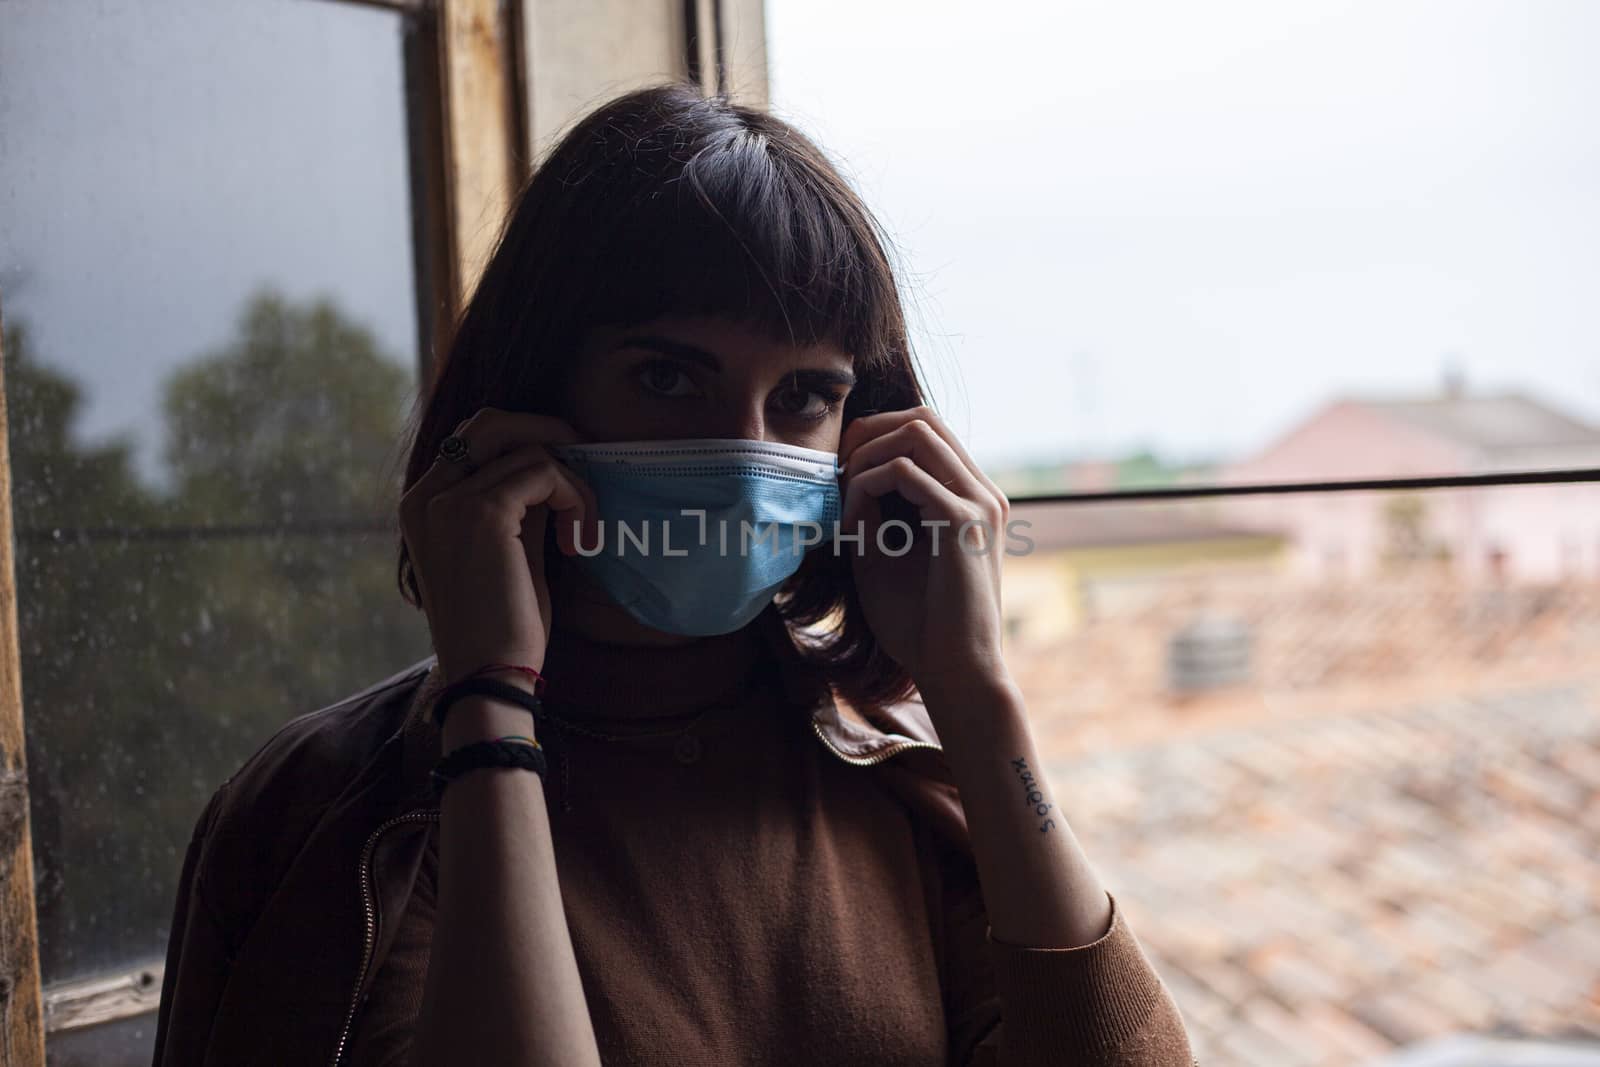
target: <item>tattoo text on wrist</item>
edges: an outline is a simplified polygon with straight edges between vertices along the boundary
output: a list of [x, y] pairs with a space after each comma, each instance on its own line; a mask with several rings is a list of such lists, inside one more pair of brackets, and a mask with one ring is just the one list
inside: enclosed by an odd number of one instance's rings
[[1043, 791], [1024, 758], [1019, 758], [1011, 760], [1011, 766], [1018, 774], [1024, 790], [1025, 802], [1041, 820], [1039, 827], [1040, 833], [1046, 833], [1055, 827], [1054, 820], [1046, 817], [1054, 804], [1045, 800]]

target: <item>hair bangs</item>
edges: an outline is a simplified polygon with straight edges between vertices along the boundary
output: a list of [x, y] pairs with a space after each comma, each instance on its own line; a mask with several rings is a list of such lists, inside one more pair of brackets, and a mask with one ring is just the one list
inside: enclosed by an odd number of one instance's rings
[[764, 134], [742, 134], [702, 150], [665, 182], [641, 173], [639, 195], [621, 198], [628, 206], [613, 219], [612, 233], [596, 259], [603, 277], [588, 321], [633, 324], [665, 314], [719, 316], [750, 325], [776, 340], [803, 345], [833, 342], [866, 366], [884, 360], [883, 325], [889, 318], [881, 285], [874, 286], [873, 260], [882, 255], [869, 231], [840, 214], [835, 203], [801, 170], [783, 167], [768, 150]]

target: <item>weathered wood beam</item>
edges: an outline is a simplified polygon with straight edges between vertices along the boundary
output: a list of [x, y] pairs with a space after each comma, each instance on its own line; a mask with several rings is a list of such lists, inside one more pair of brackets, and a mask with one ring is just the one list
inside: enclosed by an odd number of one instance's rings
[[519, 106], [514, 105], [516, 54], [511, 35], [513, 19], [506, 15], [499, 0], [440, 0], [438, 17], [443, 87], [446, 179], [456, 261], [459, 269], [457, 299], [463, 304], [469, 298], [498, 239], [518, 179], [516, 159], [520, 140], [515, 128]]
[[153, 959], [146, 965], [117, 972], [52, 984], [43, 994], [45, 1029], [52, 1034], [158, 1011], [165, 962]]
[[17, 603], [13, 551], [13, 525], [3, 339], [5, 322], [0, 308], [0, 1063], [10, 1067], [44, 1067], [44, 1037], [26, 770]]

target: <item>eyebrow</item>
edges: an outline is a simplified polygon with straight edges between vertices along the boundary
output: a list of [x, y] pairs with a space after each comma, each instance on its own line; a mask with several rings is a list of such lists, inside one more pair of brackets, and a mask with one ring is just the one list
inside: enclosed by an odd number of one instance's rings
[[[619, 340], [617, 348], [633, 347], [651, 350], [699, 364], [716, 373], [723, 372], [722, 363], [715, 354], [698, 346], [659, 335], [632, 335]], [[828, 368], [798, 368], [792, 372], [795, 377], [811, 383], [839, 385], [848, 387], [856, 384], [857, 378], [853, 372]]]

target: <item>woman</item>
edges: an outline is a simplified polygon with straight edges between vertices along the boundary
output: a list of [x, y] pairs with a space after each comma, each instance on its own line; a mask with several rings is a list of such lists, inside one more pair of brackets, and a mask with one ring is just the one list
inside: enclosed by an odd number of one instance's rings
[[[425, 612], [437, 655], [336, 705], [290, 723], [212, 797], [187, 853], [162, 994], [156, 1064], [1108, 1064], [1189, 1067], [1193, 1060], [1179, 1012], [1055, 807], [1001, 643], [999, 570], [1010, 515], [1005, 497], [922, 398], [880, 229], [822, 152], [777, 117], [670, 83], [622, 95], [574, 124], [524, 187], [415, 423], [401, 511], [401, 590]], [[443, 758], [486, 743], [515, 764], [453, 771]], [[610, 523], [628, 516], [661, 533], [655, 552]], [[741, 526], [773, 535], [769, 544], [738, 542]]]

